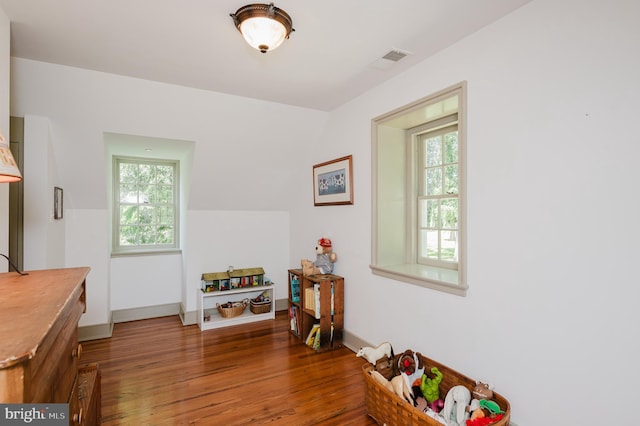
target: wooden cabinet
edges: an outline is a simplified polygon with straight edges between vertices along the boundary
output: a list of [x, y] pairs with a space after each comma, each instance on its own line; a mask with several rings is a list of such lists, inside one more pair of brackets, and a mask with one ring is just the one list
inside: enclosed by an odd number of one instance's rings
[[[78, 342], [77, 325], [86, 305], [85, 284], [89, 268], [69, 268], [61, 269], [32, 271], [23, 276], [16, 273], [0, 273], [0, 289], [3, 295], [0, 299], [0, 382], [0, 403], [70, 403], [70, 424], [99, 424], [99, 416], [92, 413], [99, 412], [99, 399], [94, 401], [84, 409], [85, 419], [90, 418], [85, 414], [91, 414], [94, 419], [92, 423], [83, 422], [79, 412], [72, 412], [73, 408], [78, 407], [79, 365], [83, 348]], [[92, 383], [86, 383], [99, 396], [99, 375], [96, 370]], [[78, 421], [74, 423], [74, 415]]]
[[[316, 351], [326, 351], [342, 346], [342, 342], [344, 314], [344, 278], [333, 274], [317, 275], [303, 275], [301, 269], [292, 269], [288, 271], [289, 289], [289, 313], [291, 333], [306, 343], [315, 325], [320, 340], [315, 345]], [[299, 297], [296, 297], [297, 291], [297, 281], [299, 285]]]

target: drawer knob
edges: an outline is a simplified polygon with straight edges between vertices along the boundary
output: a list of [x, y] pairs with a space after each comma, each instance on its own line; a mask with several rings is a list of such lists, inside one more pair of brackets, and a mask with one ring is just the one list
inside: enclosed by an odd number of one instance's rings
[[81, 407], [79, 411], [79, 413], [74, 413], [72, 417], [74, 424], [81, 424], [83, 419], [83, 408]]
[[76, 348], [75, 347], [72, 351], [72, 357], [77, 357], [79, 361], [81, 359], [82, 351], [82, 345], [79, 343]]

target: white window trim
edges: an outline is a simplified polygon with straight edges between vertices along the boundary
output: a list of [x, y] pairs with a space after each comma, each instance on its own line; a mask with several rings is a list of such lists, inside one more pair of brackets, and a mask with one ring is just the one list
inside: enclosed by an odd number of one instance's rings
[[[371, 269], [373, 274], [400, 281], [456, 295], [465, 296], [468, 289], [466, 274], [466, 245], [467, 233], [466, 210], [466, 148], [467, 144], [466, 129], [466, 82], [461, 82], [427, 97], [378, 117], [372, 119], [372, 238]], [[460, 165], [459, 211], [459, 249], [458, 270], [418, 264], [415, 255], [415, 233], [403, 236], [404, 244], [398, 257], [392, 261], [382, 261], [380, 239], [385, 238], [382, 234], [384, 218], [380, 218], [379, 204], [390, 200], [378, 200], [380, 175], [379, 166], [379, 138], [383, 132], [382, 126], [392, 122], [400, 129], [406, 130], [423, 125], [425, 120], [419, 118], [428, 105], [433, 105], [457, 94], [459, 98], [458, 107], [458, 130]], [[398, 206], [404, 204], [404, 228], [406, 233], [407, 226], [415, 215], [415, 200], [405, 187], [404, 201], [397, 201]], [[410, 179], [415, 179], [416, 167], [409, 167]], [[407, 148], [404, 155], [408, 165], [410, 160]]]

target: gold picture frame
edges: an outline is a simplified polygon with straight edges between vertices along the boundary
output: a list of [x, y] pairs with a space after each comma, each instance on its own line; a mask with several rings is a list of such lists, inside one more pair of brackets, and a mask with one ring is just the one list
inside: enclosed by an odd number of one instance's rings
[[353, 204], [354, 195], [353, 192], [353, 160], [351, 155], [314, 165], [313, 170], [314, 206], [341, 205], [349, 205]]

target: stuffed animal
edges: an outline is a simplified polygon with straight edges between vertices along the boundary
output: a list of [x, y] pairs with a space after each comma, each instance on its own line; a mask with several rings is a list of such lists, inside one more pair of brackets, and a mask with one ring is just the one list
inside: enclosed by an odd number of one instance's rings
[[449, 426], [464, 426], [469, 415], [467, 408], [471, 401], [471, 392], [464, 386], [458, 385], [452, 387], [447, 394], [445, 398], [444, 407], [440, 414], [441, 414]]
[[424, 373], [424, 367], [421, 355], [409, 349], [398, 356], [397, 367], [399, 372], [404, 376], [411, 387], [415, 384], [420, 385], [421, 378]]
[[425, 374], [422, 375], [420, 388], [426, 400], [431, 403], [439, 399], [439, 385], [443, 378], [443, 374], [435, 367], [432, 367], [430, 371], [436, 376], [432, 379]]
[[398, 363], [398, 368], [399, 372], [410, 376], [414, 374], [418, 365], [418, 360], [416, 354], [412, 350], [408, 349], [399, 355], [397, 363]]
[[390, 381], [395, 394], [404, 399], [415, 407], [416, 403], [413, 393], [404, 376], [405, 375], [399, 375], [392, 378]]
[[389, 342], [380, 343], [376, 348], [370, 347], [361, 347], [356, 354], [357, 357], [363, 357], [374, 366], [374, 369], [384, 376], [388, 380], [395, 376], [394, 361], [393, 363], [394, 355], [393, 348]]
[[303, 275], [330, 274], [333, 272], [333, 265], [337, 260], [337, 254], [333, 252], [331, 239], [325, 238], [321, 238], [318, 242], [315, 248], [317, 256], [315, 262], [305, 259], [301, 260], [302, 271], [303, 269]]
[[384, 376], [375, 370], [370, 372], [371, 376], [378, 382], [382, 384], [385, 388], [394, 393], [401, 398], [412, 404], [415, 404], [414, 398], [410, 390], [407, 386], [402, 376], [394, 376], [391, 380], [387, 380]]
[[377, 361], [385, 356], [388, 358], [393, 358], [394, 354], [392, 346], [389, 342], [385, 342], [380, 344], [375, 348], [371, 347], [364, 347], [360, 348], [356, 355], [358, 357], [362, 357], [375, 366]]
[[[415, 395], [413, 391], [414, 387], [419, 390], [421, 378], [424, 373], [424, 367], [421, 354], [408, 349], [398, 356], [397, 365], [398, 371], [409, 389], [411, 389], [412, 396]], [[417, 399], [413, 398], [414, 405]]]
[[320, 273], [319, 269], [315, 267], [314, 262], [310, 260], [304, 259], [301, 260], [301, 265], [303, 273], [303, 275], [307, 276], [310, 275], [315, 275]]
[[489, 400], [493, 398], [493, 385], [477, 380], [474, 388], [472, 393], [474, 398], [479, 400], [484, 399]]

